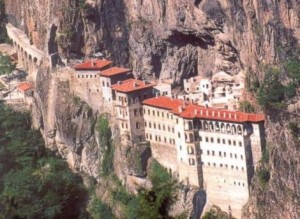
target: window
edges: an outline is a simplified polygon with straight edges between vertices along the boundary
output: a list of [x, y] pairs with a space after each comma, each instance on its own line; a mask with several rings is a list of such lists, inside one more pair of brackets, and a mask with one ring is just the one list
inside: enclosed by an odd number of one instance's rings
[[165, 125], [163, 125], [163, 131], [165, 131]]
[[155, 111], [153, 109], [152, 114], [154, 117], [155, 115]]
[[234, 139], [233, 144], [235, 147], [236, 145], [236, 141]]
[[232, 153], [230, 153], [230, 158], [232, 158]]
[[180, 144], [180, 150], [182, 150], [182, 146]]
[[213, 163], [213, 166], [216, 167], [216, 163]]
[[145, 121], [144, 126], [147, 127], [147, 122], [146, 123]]
[[219, 145], [220, 143], [220, 139], [218, 137], [217, 142]]
[[241, 160], [243, 160], [243, 155], [239, 156], [241, 157]]
[[153, 135], [149, 134], [150, 140], [152, 140], [152, 136]]
[[208, 142], [208, 137], [205, 137], [205, 141]]
[[173, 126], [172, 129], [173, 134], [175, 131]]
[[211, 143], [215, 142], [214, 141], [214, 139], [212, 138], [210, 138]]
[[143, 109], [141, 108], [138, 110], [140, 111], [140, 115], [143, 115]]
[[137, 116], [137, 109], [134, 109], [134, 116]]
[[242, 142], [240, 140], [239, 142], [239, 146], [241, 147], [242, 146]]
[[222, 153], [224, 154], [224, 157], [226, 157], [226, 152]]
[[221, 158], [222, 156], [222, 152], [220, 150], [219, 155]]
[[150, 110], [148, 108], [148, 115], [150, 115]]
[[208, 162], [208, 166], [210, 166], [210, 162]]
[[223, 167], [223, 164], [220, 164], [220, 167]]
[[150, 129], [152, 125], [150, 121], [149, 123], [149, 127]]
[[181, 137], [179, 131], [178, 134], [178, 138], [180, 138]]
[[176, 118], [176, 124], [178, 124], [178, 118]]
[[159, 111], [157, 111], [157, 115], [159, 118], [160, 114]]
[[156, 123], [153, 123], [154, 129], [156, 129]]
[[222, 140], [223, 144], [225, 144], [225, 139]]
[[231, 145], [231, 140], [228, 140], [228, 144]]
[[107, 82], [107, 87], [109, 87], [109, 82]]
[[207, 151], [207, 155], [210, 155], [210, 151], [208, 149]]
[[164, 113], [162, 111], [162, 118], [164, 118]]
[[189, 164], [191, 165], [195, 165], [195, 160], [191, 158], [189, 160]]
[[168, 138], [164, 137], [164, 142], [167, 143], [167, 139]]
[[90, 78], [92, 78], [92, 75], [90, 75]]
[[139, 122], [136, 122], [136, 129], [139, 129], [140, 127], [140, 126]]
[[212, 152], [212, 156], [215, 156], [215, 152], [213, 150]]
[[203, 150], [201, 149], [200, 148], [200, 153], [203, 154]]
[[202, 141], [202, 136], [200, 136], [200, 141]]
[[158, 129], [161, 130], [161, 127], [159, 123], [158, 125]]

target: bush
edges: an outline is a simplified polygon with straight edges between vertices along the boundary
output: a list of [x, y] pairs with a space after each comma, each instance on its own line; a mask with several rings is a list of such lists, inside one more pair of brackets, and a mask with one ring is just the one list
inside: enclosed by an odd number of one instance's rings
[[103, 152], [103, 158], [101, 163], [100, 174], [103, 176], [108, 176], [113, 170], [114, 149], [114, 146], [111, 137], [112, 136], [111, 131], [109, 127], [109, 122], [106, 115], [101, 115], [98, 120], [96, 127], [96, 128], [99, 133], [99, 139], [100, 147], [102, 148]]
[[4, 55], [0, 53], [0, 75], [3, 74], [9, 74], [15, 69], [16, 65], [14, 64], [12, 64], [10, 57], [6, 55]]
[[268, 170], [264, 168], [260, 169], [257, 173], [258, 179], [261, 185], [261, 186], [265, 187], [267, 183], [268, 183], [270, 178], [270, 174]]
[[239, 110], [243, 112], [250, 113], [256, 112], [255, 111], [255, 109], [254, 108], [249, 101], [245, 100], [243, 102], [242, 100], [239, 104]]
[[284, 67], [287, 72], [288, 76], [292, 79], [295, 84], [299, 85], [300, 83], [300, 65], [299, 60], [293, 59], [290, 60], [285, 63], [284, 62]]
[[275, 108], [279, 109], [284, 107], [285, 106], [283, 101], [284, 99], [285, 91], [285, 87], [280, 83], [279, 78], [280, 70], [276, 68], [268, 67], [266, 71], [265, 76], [263, 82], [259, 88], [258, 90], [257, 97], [258, 102], [263, 109], [270, 109]]
[[91, 202], [88, 210], [92, 218], [97, 219], [110, 219], [114, 218], [114, 216], [112, 212], [112, 210], [109, 206], [102, 202], [99, 198], [95, 197], [94, 197]]

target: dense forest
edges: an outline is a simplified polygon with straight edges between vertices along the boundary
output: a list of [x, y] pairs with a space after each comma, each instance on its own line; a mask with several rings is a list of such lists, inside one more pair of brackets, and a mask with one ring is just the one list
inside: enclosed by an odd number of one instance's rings
[[1, 213], [0, 218], [80, 218], [85, 216], [86, 191], [83, 186], [81, 178], [70, 170], [66, 162], [49, 151], [45, 147], [42, 137], [38, 131], [31, 129], [31, 121], [29, 113], [22, 113], [13, 111], [12, 109], [0, 102], [0, 211]]

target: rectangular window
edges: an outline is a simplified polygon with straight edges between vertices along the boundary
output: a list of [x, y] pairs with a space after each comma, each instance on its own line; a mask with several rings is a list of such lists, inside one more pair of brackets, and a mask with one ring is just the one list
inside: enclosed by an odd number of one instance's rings
[[140, 112], [141, 117], [143, 114], [143, 109], [141, 107], [139, 110]]
[[208, 137], [205, 137], [205, 141], [208, 142]]
[[158, 118], [160, 114], [158, 110], [157, 113]]
[[181, 137], [179, 131], [178, 134], [178, 138], [180, 138]]
[[241, 157], [241, 160], [243, 160], [243, 155], [239, 156]]
[[225, 144], [225, 139], [222, 140], [223, 144]]
[[214, 139], [212, 138], [210, 138], [211, 143], [215, 142], [214, 141]]
[[222, 157], [222, 152], [219, 152], [219, 156]]
[[233, 144], [235, 147], [236, 145], [236, 141], [234, 139]]
[[213, 150], [212, 152], [212, 156], [215, 156], [215, 152]]
[[207, 155], [210, 155], [210, 151], [208, 149], [207, 151]]
[[222, 153], [224, 154], [224, 157], [226, 157], [226, 152]]
[[228, 140], [228, 144], [231, 145], [231, 140]]
[[137, 116], [137, 109], [134, 109], [134, 116]]
[[178, 124], [178, 118], [176, 118], [176, 124]]
[[240, 140], [239, 142], [239, 146], [241, 147], [242, 146], [242, 142]]
[[217, 142], [219, 145], [220, 143], [220, 139], [218, 137]]

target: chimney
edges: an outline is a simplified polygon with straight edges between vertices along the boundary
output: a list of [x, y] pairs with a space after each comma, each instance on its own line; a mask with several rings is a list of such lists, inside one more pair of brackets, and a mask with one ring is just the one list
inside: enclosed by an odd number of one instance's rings
[[201, 108], [200, 113], [201, 117], [203, 114], [203, 110]]
[[159, 92], [157, 92], [155, 94], [157, 99], [158, 95], [159, 97]]
[[117, 84], [120, 85], [121, 85], [121, 81], [117, 81]]
[[234, 118], [236, 121], [237, 118], [237, 114], [234, 114]]
[[231, 120], [231, 113], [229, 113], [229, 117]]
[[212, 111], [212, 115], [214, 118], [215, 115], [215, 111]]
[[209, 113], [207, 109], [206, 112], [206, 116], [209, 116]]
[[218, 117], [220, 117], [220, 111], [218, 111]]

